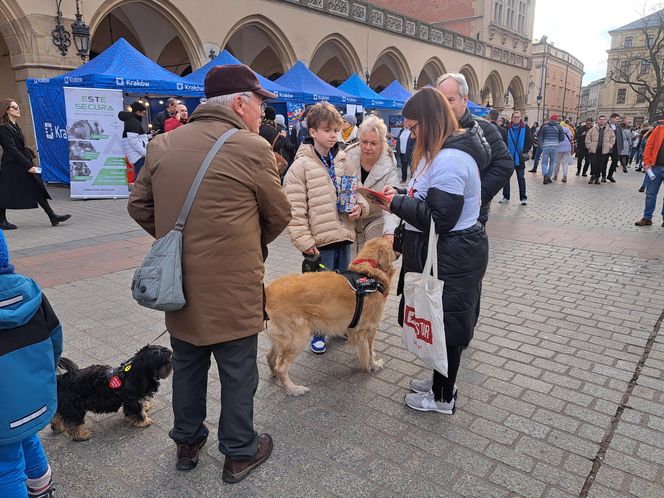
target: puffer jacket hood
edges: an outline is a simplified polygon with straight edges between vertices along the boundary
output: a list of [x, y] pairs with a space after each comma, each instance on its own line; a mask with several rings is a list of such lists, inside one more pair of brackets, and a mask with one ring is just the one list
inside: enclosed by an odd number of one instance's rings
[[[5, 330], [12, 329], [26, 324], [34, 315], [42, 303], [42, 293], [39, 287], [34, 280], [15, 274], [0, 275], [1, 284], [0, 287], [0, 335]], [[21, 303], [21, 306], [12, 306], [11, 304]]]
[[442, 148], [456, 149], [468, 154], [474, 159], [477, 164], [479, 169], [482, 170], [486, 168], [491, 159], [491, 148], [486, 139], [479, 125], [473, 122], [472, 127], [463, 130], [448, 137]]

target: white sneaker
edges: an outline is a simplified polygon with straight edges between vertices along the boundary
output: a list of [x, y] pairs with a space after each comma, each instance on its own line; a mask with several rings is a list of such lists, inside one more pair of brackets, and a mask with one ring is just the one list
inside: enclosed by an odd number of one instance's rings
[[527, 205], [527, 200], [522, 200], [521, 199], [520, 204], [524, 206]]
[[410, 393], [405, 396], [404, 401], [407, 406], [418, 411], [432, 411], [449, 415], [453, 415], [456, 409], [455, 404], [456, 398], [454, 398], [449, 402], [435, 400], [433, 393]]
[[504, 204], [509, 203], [509, 199], [506, 198], [502, 198], [499, 202], [499, 203]]
[[[410, 388], [412, 392], [419, 393], [432, 393], [433, 380], [431, 378], [427, 379], [413, 379], [410, 383]], [[457, 397], [458, 388], [455, 382], [453, 392], [454, 396]]]

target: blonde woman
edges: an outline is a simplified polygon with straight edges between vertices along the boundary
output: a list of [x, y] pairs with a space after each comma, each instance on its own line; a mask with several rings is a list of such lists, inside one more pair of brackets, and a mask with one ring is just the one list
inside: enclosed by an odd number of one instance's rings
[[[360, 172], [362, 186], [381, 192], [385, 186], [399, 185], [399, 177], [395, 157], [387, 142], [387, 128], [383, 120], [373, 115], [371, 115], [364, 119], [359, 128], [358, 134], [359, 142], [348, 147], [345, 151], [347, 157], [356, 170]], [[353, 249], [353, 255], [359, 251], [368, 239], [383, 236], [391, 240], [399, 221], [396, 216], [372, 204], [368, 216], [356, 222], [357, 237]]]

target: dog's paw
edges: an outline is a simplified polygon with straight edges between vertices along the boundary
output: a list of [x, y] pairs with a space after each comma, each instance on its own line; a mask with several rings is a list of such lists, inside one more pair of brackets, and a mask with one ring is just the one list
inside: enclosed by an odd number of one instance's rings
[[145, 412], [149, 411], [152, 407], [152, 402], [149, 400], [143, 400], [142, 405], [142, 407]]
[[87, 441], [92, 437], [92, 433], [86, 428], [81, 426], [73, 429], [69, 431], [74, 441]]
[[286, 390], [288, 395], [295, 396], [301, 396], [305, 394], [311, 390], [308, 387], [295, 385], [294, 386]]
[[146, 416], [143, 420], [141, 420], [134, 418], [129, 418], [129, 422], [131, 426], [138, 428], [145, 428], [151, 426], [154, 422], [152, 419]]
[[376, 371], [381, 370], [384, 366], [384, 360], [382, 359], [378, 359], [376, 360], [372, 360], [370, 367], [371, 372], [372, 371]]

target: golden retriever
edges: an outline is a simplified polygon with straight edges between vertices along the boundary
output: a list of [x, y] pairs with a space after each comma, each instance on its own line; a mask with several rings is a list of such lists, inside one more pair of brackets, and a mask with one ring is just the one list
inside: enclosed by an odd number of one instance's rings
[[354, 329], [347, 328], [355, 313], [356, 295], [345, 277], [334, 272], [324, 272], [285, 276], [272, 282], [266, 289], [266, 308], [269, 318], [267, 334], [273, 344], [267, 355], [267, 361], [272, 373], [290, 395], [301, 395], [310, 390], [306, 387], [294, 384], [289, 376], [290, 369], [297, 356], [301, 354], [314, 332], [329, 336], [347, 336], [349, 343], [356, 348], [362, 369], [372, 372], [383, 367], [383, 361], [376, 359], [373, 347], [378, 325], [382, 317], [386, 298], [389, 293], [391, 281], [395, 271], [393, 264], [395, 256], [389, 240], [382, 238], [368, 240], [354, 261], [361, 261], [350, 265], [349, 270], [364, 274], [377, 280], [384, 288], [384, 293], [377, 292], [366, 294], [360, 320]]

